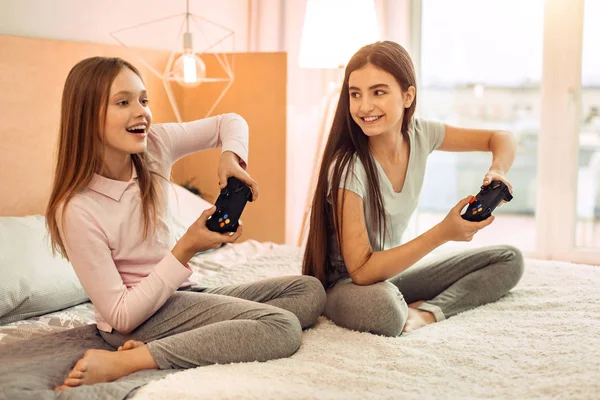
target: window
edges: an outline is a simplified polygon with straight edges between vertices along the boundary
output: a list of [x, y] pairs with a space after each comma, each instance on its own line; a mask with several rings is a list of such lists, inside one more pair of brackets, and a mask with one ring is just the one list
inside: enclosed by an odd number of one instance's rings
[[[540, 127], [540, 88], [542, 73], [542, 63], [544, 4], [542, 0], [514, 0], [492, 1], [470, 0], [422, 0], [421, 7], [420, 83], [417, 112], [422, 117], [461, 127], [509, 130], [517, 136], [519, 143], [517, 158], [507, 177], [513, 186], [514, 199], [496, 210], [498, 217], [493, 225], [479, 232], [471, 243], [449, 243], [447, 247], [504, 243], [516, 245], [525, 251], [534, 251], [537, 245], [536, 223], [535, 219], [538, 139]], [[414, 234], [421, 234], [442, 220], [449, 211], [461, 198], [478, 192], [483, 178], [491, 164], [491, 155], [486, 153], [449, 153], [436, 151], [431, 155], [417, 213], [414, 218]]]

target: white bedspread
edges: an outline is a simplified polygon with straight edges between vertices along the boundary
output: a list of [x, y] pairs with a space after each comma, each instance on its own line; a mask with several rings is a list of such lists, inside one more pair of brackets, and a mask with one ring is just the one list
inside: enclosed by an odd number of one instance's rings
[[[316, 326], [304, 333], [301, 349], [290, 358], [258, 363], [207, 366], [176, 373], [158, 381], [153, 381], [135, 394], [134, 399], [450, 399], [600, 399], [600, 267], [531, 260], [527, 260], [525, 275], [518, 287], [501, 300], [397, 338], [388, 338], [341, 329], [322, 316]], [[200, 257], [201, 262], [219, 271], [201, 277], [202, 283], [213, 284], [240, 282], [272, 276], [300, 273], [300, 251], [292, 247], [246, 242]]]

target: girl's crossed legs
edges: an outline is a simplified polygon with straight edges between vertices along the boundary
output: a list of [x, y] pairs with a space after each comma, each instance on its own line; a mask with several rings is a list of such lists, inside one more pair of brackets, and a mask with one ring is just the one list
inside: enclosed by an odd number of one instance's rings
[[[412, 267], [387, 281], [365, 286], [354, 285], [350, 278], [341, 281], [327, 291], [327, 301], [324, 314], [338, 325], [354, 330], [370, 332], [386, 336], [398, 336], [403, 329], [410, 330], [415, 329], [425, 323], [421, 318], [430, 318], [430, 322], [443, 320], [456, 314], [496, 300], [503, 296], [519, 282], [524, 270], [523, 256], [517, 248], [502, 245], [479, 248], [432, 260], [427, 260]], [[427, 317], [423, 315], [423, 311], [429, 313]], [[410, 324], [413, 317], [417, 320]]]
[[160, 309], [145, 322], [129, 334], [101, 332], [102, 337], [115, 348], [122, 346], [126, 351], [88, 350], [75, 366], [59, 390], [81, 385], [112, 381], [142, 369], [188, 368], [217, 363], [221, 364], [237, 362], [263, 361], [290, 356], [300, 347], [301, 329], [312, 325], [321, 313], [325, 304], [325, 291], [317, 279], [305, 276], [271, 278], [257, 282], [206, 289], [195, 287], [174, 293]]

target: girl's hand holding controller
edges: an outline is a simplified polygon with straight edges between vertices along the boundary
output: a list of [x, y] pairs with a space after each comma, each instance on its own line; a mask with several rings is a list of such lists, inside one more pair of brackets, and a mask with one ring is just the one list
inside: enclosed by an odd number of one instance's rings
[[206, 223], [209, 217], [216, 211], [216, 206], [212, 207], [204, 211], [196, 221], [190, 226], [186, 232], [175, 245], [172, 251], [173, 255], [184, 265], [197, 253], [211, 249], [219, 248], [223, 243], [234, 243], [241, 236], [243, 228], [241, 222], [235, 232], [227, 233], [219, 233], [211, 231], [207, 228]]
[[[508, 187], [512, 196], [513, 190], [512, 186], [504, 175], [504, 172], [498, 169], [491, 168], [484, 177], [483, 182], [483, 186], [489, 185], [492, 181], [497, 180], [504, 182]], [[499, 207], [507, 201], [502, 200], [497, 207]]]
[[230, 151], [226, 151], [221, 154], [219, 162], [218, 169], [219, 186], [221, 190], [227, 186], [227, 181], [229, 177], [235, 177], [250, 187], [252, 192], [252, 201], [255, 201], [258, 197], [258, 185], [241, 165], [242, 162], [236, 154]]
[[478, 222], [467, 221], [461, 217], [461, 212], [463, 208], [469, 204], [469, 202], [473, 196], [468, 196], [458, 202], [456, 206], [452, 208], [443, 221], [438, 224], [438, 227], [445, 242], [446, 241], [471, 241], [473, 237], [478, 231], [491, 224], [495, 217], [491, 216], [485, 220]]

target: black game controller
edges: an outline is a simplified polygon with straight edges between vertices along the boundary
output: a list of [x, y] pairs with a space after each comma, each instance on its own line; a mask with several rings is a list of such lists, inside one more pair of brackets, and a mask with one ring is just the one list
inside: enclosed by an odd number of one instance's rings
[[513, 198], [507, 185], [503, 181], [495, 180], [486, 186], [481, 186], [481, 191], [473, 198], [471, 200], [466, 212], [462, 214], [462, 218], [469, 221], [477, 222], [482, 221], [491, 216], [494, 210], [502, 200], [509, 202]]
[[216, 209], [212, 216], [208, 219], [206, 224], [209, 230], [220, 233], [233, 232], [237, 230], [239, 223], [239, 219], [245, 206], [248, 201], [252, 201], [252, 193], [251, 188], [235, 177], [228, 177], [227, 186], [222, 189], [215, 203]]

